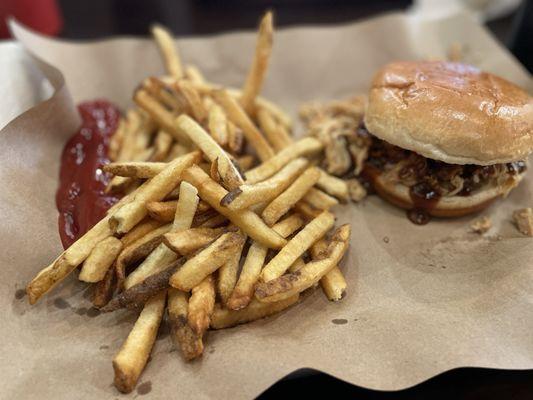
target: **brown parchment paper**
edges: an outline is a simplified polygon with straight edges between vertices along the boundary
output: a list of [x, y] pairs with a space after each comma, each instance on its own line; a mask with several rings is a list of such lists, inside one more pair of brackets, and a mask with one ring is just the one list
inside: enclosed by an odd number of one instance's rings
[[[423, 227], [410, 224], [403, 212], [374, 197], [338, 208], [339, 223], [350, 221], [354, 230], [350, 250], [343, 264], [350, 289], [342, 303], [329, 303], [319, 289], [283, 314], [229, 330], [209, 332], [204, 359], [184, 364], [163, 329], [142, 378], [144, 398], [221, 398], [244, 399], [254, 397], [283, 376], [301, 367], [315, 368], [361, 386], [389, 390], [405, 388], [451, 368], [470, 366], [522, 369], [533, 368], [533, 257], [533, 241], [520, 235], [510, 221], [511, 211], [517, 207], [532, 206], [532, 173], [509, 197], [482, 213], [491, 217], [495, 226], [483, 237], [468, 233], [472, 217], [446, 221], [436, 220]], [[58, 70], [36, 61], [57, 92], [49, 99], [24, 113], [0, 131], [0, 299], [4, 312], [0, 330], [2, 353], [0, 392], [4, 398], [112, 398], [120, 396], [112, 386], [112, 360], [136, 318], [129, 311], [96, 316], [88, 311], [90, 291], [72, 276], [32, 308], [17, 293], [36, 272], [50, 262], [60, 250], [54, 201], [61, 148], [78, 123], [70, 95], [76, 102], [102, 96], [127, 107], [135, 84], [148, 75], [162, 73], [162, 65], [152, 41], [126, 38], [89, 43], [73, 43], [47, 39], [12, 24], [13, 33], [29, 51]], [[308, 27], [278, 31], [265, 94], [296, 114], [298, 104], [306, 100], [342, 97], [365, 90], [375, 69], [390, 60], [443, 56], [450, 43], [458, 40], [467, 46], [466, 60], [531, 89], [531, 79], [524, 69], [478, 25], [465, 15], [425, 22], [406, 15], [393, 14], [340, 27]], [[178, 40], [184, 61], [197, 64], [211, 81], [241, 86], [251, 58], [255, 34], [235, 33], [221, 36]]]

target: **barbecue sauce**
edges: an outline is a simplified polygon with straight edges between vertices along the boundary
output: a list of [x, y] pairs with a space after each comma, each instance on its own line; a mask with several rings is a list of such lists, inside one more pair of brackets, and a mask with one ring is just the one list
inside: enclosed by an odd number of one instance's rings
[[441, 197], [439, 193], [430, 185], [424, 182], [420, 182], [410, 187], [409, 192], [410, 197], [414, 205], [413, 209], [407, 211], [407, 216], [410, 221], [418, 225], [426, 225], [430, 220], [430, 213], [433, 208], [435, 208]]
[[120, 112], [115, 106], [104, 100], [80, 103], [78, 110], [82, 119], [82, 123], [79, 129], [66, 144], [63, 150], [61, 161], [59, 188], [56, 193], [56, 203], [59, 213], [58, 223], [61, 240], [64, 248], [68, 247], [105, 216], [106, 212], [119, 198], [105, 194], [105, 188], [111, 177], [102, 171], [101, 166], [109, 162], [108, 155], [109, 140], [118, 127]]

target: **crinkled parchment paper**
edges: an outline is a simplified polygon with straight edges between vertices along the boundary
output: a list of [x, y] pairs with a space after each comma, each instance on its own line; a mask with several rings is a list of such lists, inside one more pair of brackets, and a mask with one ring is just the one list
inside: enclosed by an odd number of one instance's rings
[[[408, 221], [403, 212], [373, 197], [357, 205], [339, 206], [339, 222], [352, 222], [354, 232], [349, 253], [342, 265], [350, 285], [344, 301], [330, 304], [319, 290], [283, 314], [233, 329], [208, 333], [206, 354], [198, 362], [186, 363], [172, 349], [169, 336], [163, 330], [141, 380], [146, 398], [253, 398], [284, 375], [303, 367], [315, 368], [361, 386], [389, 390], [407, 387], [451, 368], [469, 366], [504, 368], [533, 368], [533, 241], [518, 234], [510, 220], [512, 209], [532, 205], [532, 171], [524, 183], [507, 198], [482, 213], [493, 218], [494, 226], [484, 237], [469, 233], [470, 217], [415, 226]], [[72, 103], [103, 96], [126, 108], [135, 85], [144, 77], [164, 71], [152, 41], [125, 38], [86, 43], [65, 42], [41, 37], [19, 26], [12, 26], [16, 37], [31, 53], [57, 70], [36, 59], [36, 64], [55, 89], [55, 94], [12, 121], [0, 133], [0, 298], [4, 311], [0, 332], [2, 340], [0, 392], [4, 398], [103, 398], [120, 397], [112, 385], [111, 361], [136, 318], [129, 311], [97, 316], [88, 311], [90, 294], [74, 275], [31, 308], [19, 290], [60, 251], [54, 200], [61, 148], [79, 122]], [[531, 78], [520, 65], [481, 28], [465, 15], [425, 23], [398, 13], [354, 24], [335, 27], [309, 27], [277, 31], [274, 54], [264, 94], [296, 113], [298, 104], [306, 100], [343, 97], [365, 90], [375, 69], [391, 60], [443, 56], [450, 43], [458, 41], [466, 45], [465, 60], [531, 89]], [[184, 61], [198, 65], [210, 80], [238, 86], [242, 84], [253, 52], [254, 33], [234, 33], [219, 36], [178, 40]], [[14, 84], [3, 94], [2, 105], [11, 96], [39, 101], [42, 97], [24, 97], [41, 91], [42, 80], [36, 79], [35, 84]], [[15, 76], [19, 68], [5, 67], [2, 80]]]

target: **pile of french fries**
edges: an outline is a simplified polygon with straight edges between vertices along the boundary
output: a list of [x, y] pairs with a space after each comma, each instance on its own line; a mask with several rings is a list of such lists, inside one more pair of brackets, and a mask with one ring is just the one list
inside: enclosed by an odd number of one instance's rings
[[254, 60], [242, 90], [229, 89], [207, 82], [196, 66], [183, 67], [169, 31], [156, 25], [152, 31], [167, 69], [167, 75], [144, 80], [134, 93], [135, 108], [127, 112], [110, 144], [111, 163], [103, 169], [114, 175], [106, 190], [122, 194], [122, 199], [108, 211], [107, 215], [32, 280], [26, 288], [32, 304], [80, 266], [79, 279], [95, 285], [93, 305], [105, 312], [123, 309], [141, 310], [136, 323], [113, 361], [116, 388], [125, 393], [133, 390], [146, 364], [165, 313], [175, 341], [187, 361], [202, 355], [207, 329], [220, 329], [255, 320], [279, 312], [296, 303], [303, 291], [320, 284], [328, 300], [337, 301], [345, 295], [346, 281], [338, 266], [349, 245], [350, 228], [347, 224], [334, 229], [335, 217], [330, 208], [349, 199], [347, 184], [316, 166], [323, 152], [323, 144], [315, 138], [292, 139], [290, 117], [276, 105], [259, 96], [271, 54], [273, 29], [271, 13], [266, 13], [260, 24]]

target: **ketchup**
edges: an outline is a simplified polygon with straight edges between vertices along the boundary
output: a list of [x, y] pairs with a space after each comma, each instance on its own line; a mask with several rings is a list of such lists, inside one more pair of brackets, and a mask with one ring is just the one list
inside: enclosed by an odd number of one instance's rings
[[64, 248], [68, 247], [105, 216], [106, 211], [117, 201], [118, 197], [106, 195], [104, 190], [111, 177], [102, 171], [101, 166], [109, 162], [108, 155], [109, 140], [118, 127], [120, 112], [115, 106], [104, 100], [97, 100], [82, 103], [77, 107], [83, 121], [77, 133], [72, 136], [63, 149], [61, 161], [59, 188], [56, 193], [56, 203], [59, 213], [58, 223], [61, 240]]

